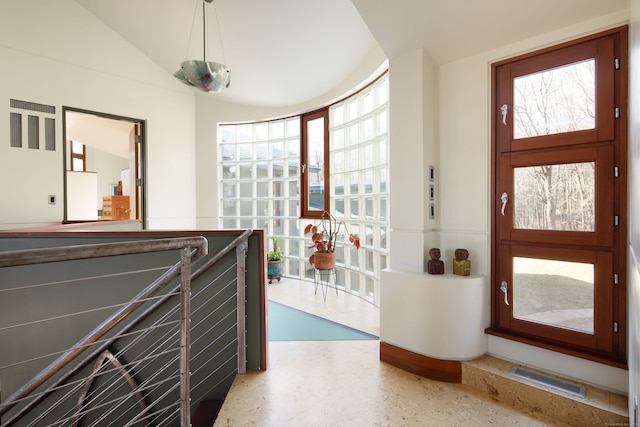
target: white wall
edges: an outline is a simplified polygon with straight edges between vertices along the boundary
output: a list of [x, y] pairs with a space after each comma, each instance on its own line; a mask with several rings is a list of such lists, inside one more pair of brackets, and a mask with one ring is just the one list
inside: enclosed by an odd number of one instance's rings
[[[489, 109], [491, 96], [490, 74], [492, 62], [627, 23], [628, 17], [626, 13], [613, 15], [548, 34], [441, 66], [439, 72], [439, 145], [440, 155], [438, 165], [440, 210], [446, 214], [440, 216], [440, 244], [443, 251], [443, 258], [450, 260], [456, 247], [466, 247], [470, 252], [473, 274], [490, 274], [490, 203], [491, 173], [490, 158], [491, 144], [490, 125], [491, 113]], [[628, 389], [628, 371], [494, 337], [488, 336], [488, 352], [499, 357], [539, 368], [581, 381], [624, 392]]]
[[[98, 172], [98, 176], [96, 206], [96, 210], [102, 210], [102, 197], [105, 196], [113, 195], [113, 184], [117, 185], [121, 178], [121, 171], [128, 168], [129, 164], [129, 159], [113, 155], [97, 149], [87, 146], [86, 149], [86, 165], [87, 171]], [[126, 195], [129, 193], [122, 193]]]
[[436, 109], [438, 97], [436, 91], [437, 67], [423, 51], [418, 50], [390, 60], [389, 83], [390, 129], [389, 160], [390, 165], [389, 178], [390, 260], [390, 268], [415, 272], [425, 271], [428, 250], [430, 246], [439, 246], [435, 243], [426, 244], [439, 222], [440, 203], [441, 196], [437, 194], [435, 219], [429, 219], [428, 207], [429, 165], [434, 165], [437, 177], [439, 175], [436, 154], [437, 146], [437, 120]]
[[438, 185], [440, 221], [440, 233], [441, 251], [448, 264], [454, 259], [455, 248], [465, 248], [469, 250], [469, 257], [472, 261], [472, 273], [486, 275], [490, 274], [490, 180], [491, 176], [490, 159], [491, 155], [490, 114], [488, 109], [490, 98], [488, 87], [490, 83], [489, 57], [481, 55], [456, 62], [440, 66], [439, 101], [440, 133], [439, 138]]
[[[148, 202], [146, 214], [149, 228], [195, 228], [195, 104], [193, 92], [156, 65], [72, 0], [44, 0], [22, 1], [0, 1], [0, 63], [3, 69], [3, 78], [0, 82], [0, 183], [3, 195], [0, 205], [0, 229], [61, 223], [63, 216], [63, 171], [62, 106], [66, 106], [145, 120], [147, 125], [147, 179]], [[9, 148], [9, 98], [56, 106], [56, 151]], [[49, 205], [47, 195], [57, 195], [57, 205]]]

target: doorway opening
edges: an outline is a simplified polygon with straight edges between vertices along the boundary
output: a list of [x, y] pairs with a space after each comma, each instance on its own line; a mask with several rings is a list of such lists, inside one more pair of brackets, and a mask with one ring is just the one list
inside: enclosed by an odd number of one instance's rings
[[64, 223], [125, 220], [140, 222], [142, 229], [146, 228], [144, 212], [145, 202], [144, 174], [145, 168], [145, 121], [138, 119], [91, 111], [63, 107], [63, 130], [64, 146], [63, 150], [64, 180]]

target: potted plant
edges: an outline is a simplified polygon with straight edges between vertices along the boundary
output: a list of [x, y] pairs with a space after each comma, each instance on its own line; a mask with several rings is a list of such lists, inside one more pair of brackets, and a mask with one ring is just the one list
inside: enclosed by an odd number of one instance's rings
[[274, 236], [270, 237], [271, 245], [271, 249], [267, 252], [268, 268], [268, 274], [269, 284], [271, 284], [274, 278], [280, 281], [282, 274], [282, 265], [283, 255], [280, 249], [278, 241]]
[[348, 232], [344, 221], [339, 221], [332, 215], [324, 210], [318, 225], [312, 223], [307, 225], [304, 230], [305, 235], [311, 233], [311, 237], [312, 243], [310, 247], [315, 249], [314, 253], [309, 257], [309, 263], [319, 270], [325, 270], [334, 268], [335, 264], [335, 256], [336, 240], [343, 226], [347, 233], [349, 242], [353, 244], [357, 250], [360, 246], [360, 240], [358, 236]]

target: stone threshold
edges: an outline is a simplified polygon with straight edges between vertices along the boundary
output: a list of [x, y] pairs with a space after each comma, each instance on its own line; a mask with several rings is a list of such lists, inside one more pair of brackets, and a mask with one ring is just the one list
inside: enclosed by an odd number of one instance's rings
[[492, 400], [496, 401], [557, 420], [573, 426], [629, 426], [627, 396], [571, 380], [573, 382], [585, 387], [586, 393], [584, 398], [512, 375], [510, 371], [515, 365], [561, 380], [568, 380], [528, 366], [516, 364], [490, 356], [485, 355], [471, 361], [462, 361], [462, 384]]
[[411, 373], [435, 380], [461, 384], [471, 392], [512, 407], [535, 417], [547, 418], [572, 426], [629, 426], [628, 407], [627, 396], [574, 381], [569, 381], [585, 387], [586, 392], [584, 398], [510, 374], [512, 367], [517, 366], [564, 381], [568, 380], [528, 366], [517, 364], [486, 355], [470, 361], [455, 361], [435, 359], [422, 355], [386, 343], [380, 342], [380, 360]]

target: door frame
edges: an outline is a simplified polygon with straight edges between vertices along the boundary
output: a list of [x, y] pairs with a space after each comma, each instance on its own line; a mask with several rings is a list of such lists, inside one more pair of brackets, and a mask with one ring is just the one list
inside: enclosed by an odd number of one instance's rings
[[[485, 332], [499, 337], [625, 369], [627, 343], [626, 304], [627, 143], [628, 54], [627, 49], [627, 27], [623, 26], [492, 64], [491, 112], [491, 133], [491, 325]], [[597, 63], [595, 67], [606, 68], [605, 73], [613, 79], [614, 59], [618, 58], [617, 81], [605, 86], [613, 91], [607, 94], [596, 123], [596, 131], [575, 131], [577, 138], [571, 145], [561, 145], [562, 135], [547, 135], [529, 138], [541, 143], [532, 150], [519, 140], [513, 140], [509, 133], [513, 125], [510, 120], [504, 127], [500, 107], [505, 93], [513, 93], [507, 82], [508, 73], [500, 80], [499, 68], [523, 61], [526, 65], [549, 53], [556, 59], [555, 51], [571, 51], [581, 43], [598, 45], [597, 52], [607, 51], [607, 55], [597, 56], [607, 64]], [[614, 268], [597, 268], [595, 280], [612, 282], [595, 291], [602, 296], [594, 304], [609, 305], [600, 314], [599, 321], [611, 325], [608, 331], [594, 325], [596, 335], [589, 344], [586, 337], [565, 336], [565, 331], [549, 328], [543, 325], [531, 325], [513, 318], [510, 307], [505, 306], [499, 267], [512, 253], [503, 249], [503, 244], [520, 255], [533, 253], [545, 240], [558, 241], [556, 252], [563, 249], [563, 255], [556, 257], [571, 260], [571, 251], [582, 249], [610, 252], [610, 261], [599, 258], [592, 263], [610, 263]], [[529, 165], [516, 159], [534, 153], [546, 157], [545, 164], [555, 162], [548, 160], [557, 157], [556, 164], [583, 156], [585, 160], [595, 159], [596, 163], [613, 163], [617, 172], [600, 170], [600, 176], [606, 174], [600, 190], [613, 189], [596, 195], [596, 203], [601, 206], [595, 232], [569, 237], [565, 231], [536, 231], [541, 235], [540, 240], [529, 230], [512, 230], [511, 220], [507, 226], [501, 218], [501, 195], [505, 185], [504, 178], [516, 166]], [[603, 48], [607, 39], [615, 39], [613, 50]], [[601, 228], [614, 230], [614, 236], [601, 234]], [[602, 206], [611, 207], [611, 212], [602, 216]], [[613, 125], [598, 133], [608, 119]], [[614, 106], [619, 108], [619, 117], [614, 117]], [[605, 87], [597, 86], [596, 94]], [[510, 299], [512, 289], [507, 288]], [[539, 257], [546, 258], [543, 252]]]
[[143, 230], [148, 228], [146, 215], [147, 203], [147, 188], [146, 183], [147, 179], [146, 132], [146, 120], [124, 116], [101, 112], [65, 106], [62, 107], [63, 157], [62, 167], [63, 175], [63, 194], [64, 200], [63, 223], [69, 223], [67, 215], [67, 176], [66, 171], [68, 170], [67, 159], [67, 112], [71, 112], [89, 115], [107, 119], [129, 122], [133, 125], [138, 127], [139, 131], [139, 140], [137, 145], [137, 149], [134, 155], [136, 159], [139, 185], [136, 186], [136, 207], [137, 219], [134, 221], [140, 221]]

